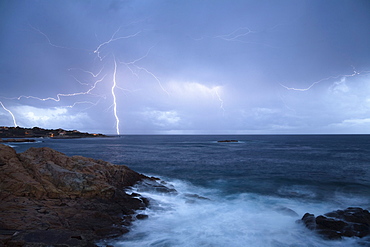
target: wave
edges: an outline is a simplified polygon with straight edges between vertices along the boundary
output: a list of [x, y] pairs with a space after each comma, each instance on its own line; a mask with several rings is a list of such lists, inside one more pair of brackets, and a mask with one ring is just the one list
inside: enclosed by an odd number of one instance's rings
[[41, 140], [37, 140], [33, 142], [17, 142], [1, 143], [3, 144], [13, 148], [17, 150], [17, 148], [20, 144], [20, 146], [26, 145], [26, 146], [30, 145], [30, 146], [44, 142]]
[[252, 246], [271, 246], [275, 247], [296, 246], [361, 246], [361, 242], [357, 239], [331, 240], [324, 240], [298, 222], [304, 213], [309, 212], [316, 214], [321, 214], [331, 211], [336, 206], [326, 202], [309, 202], [292, 198], [275, 197], [249, 193], [234, 194], [225, 196], [219, 190], [193, 186], [189, 183], [178, 180], [168, 182], [176, 189], [177, 193], [164, 193], [143, 188], [139, 186], [132, 188], [132, 192], [137, 192], [150, 200], [151, 207], [138, 213], [149, 215], [148, 219], [135, 221], [130, 232], [118, 239], [103, 242], [115, 246], [222, 246], [233, 246], [237, 247]]

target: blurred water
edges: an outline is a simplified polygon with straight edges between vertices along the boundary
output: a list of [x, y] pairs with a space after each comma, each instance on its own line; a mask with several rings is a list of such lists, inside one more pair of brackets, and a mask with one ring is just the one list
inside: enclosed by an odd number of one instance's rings
[[[117, 164], [124, 164], [137, 171], [149, 175], [158, 176], [174, 185], [179, 193], [175, 195], [161, 194], [151, 191], [138, 192], [151, 199], [152, 207], [143, 212], [149, 215], [149, 219], [136, 222], [130, 233], [115, 241], [113, 246], [300, 246], [363, 246], [359, 240], [347, 239], [340, 241], [324, 241], [295, 221], [307, 212], [321, 214], [334, 210], [354, 206], [370, 209], [370, 135], [329, 135], [249, 136], [127, 136], [93, 139], [69, 139], [63, 140], [45, 139], [38, 143], [12, 144], [19, 153], [32, 146], [47, 146], [69, 155], [80, 155], [108, 161]], [[217, 140], [237, 139], [238, 143], [218, 143]], [[194, 194], [209, 198], [209, 200], [199, 199]]]

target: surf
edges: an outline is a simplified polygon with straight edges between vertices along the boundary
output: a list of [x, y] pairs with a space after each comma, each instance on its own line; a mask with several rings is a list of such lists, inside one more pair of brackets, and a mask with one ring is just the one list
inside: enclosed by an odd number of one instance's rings
[[248, 246], [254, 247], [267, 246], [279, 247], [288, 246], [361, 246], [359, 241], [355, 239], [331, 240], [324, 240], [306, 228], [298, 221], [307, 210], [316, 214], [322, 214], [329, 211], [334, 207], [332, 203], [302, 200], [295, 198], [287, 198], [249, 193], [244, 193], [225, 195], [219, 190], [195, 186], [187, 182], [179, 180], [172, 180], [168, 184], [176, 189], [176, 193], [163, 193], [151, 190], [138, 186], [132, 188], [132, 192], [139, 193], [150, 200], [150, 207], [137, 213], [148, 215], [147, 219], [136, 221], [131, 228], [129, 233], [115, 240], [106, 241], [99, 245], [109, 244], [116, 246], [231, 246], [241, 247]]

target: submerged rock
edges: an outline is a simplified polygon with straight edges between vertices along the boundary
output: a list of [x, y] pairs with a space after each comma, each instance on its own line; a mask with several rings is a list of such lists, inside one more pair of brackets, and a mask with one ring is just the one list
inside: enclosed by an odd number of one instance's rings
[[338, 239], [342, 237], [357, 237], [361, 238], [370, 235], [370, 215], [369, 211], [361, 208], [355, 207], [350, 207], [344, 210], [338, 210], [315, 217], [313, 214], [306, 213], [301, 220], [309, 230], [315, 230], [319, 234], [324, 237], [330, 239]]
[[278, 213], [289, 216], [295, 217], [299, 216], [295, 211], [287, 207], [282, 206], [278, 206], [274, 208]]
[[159, 180], [156, 178], [151, 177], [151, 179], [142, 179], [136, 186], [137, 191], [141, 192], [146, 191], [144, 192], [150, 191], [160, 193], [170, 193], [177, 194], [177, 192], [173, 185], [169, 184], [164, 181]]
[[[79, 156], [69, 157], [50, 148], [31, 148], [25, 152], [18, 154], [11, 147], [1, 144], [0, 146], [0, 245], [24, 245], [21, 243], [32, 243], [38, 246], [64, 244], [68, 246], [94, 246], [93, 242], [98, 239], [118, 236], [128, 231], [122, 224], [124, 216], [133, 214], [135, 210], [142, 209], [148, 206], [148, 201], [138, 194], [132, 195], [126, 193], [126, 189], [140, 181], [152, 181], [153, 185], [157, 183], [154, 179], [135, 172], [123, 165], [116, 165], [100, 160], [96, 160]], [[62, 237], [53, 239], [54, 234]], [[49, 236], [43, 240], [42, 235]], [[12, 232], [15, 234], [2, 234]]]
[[220, 140], [216, 142], [223, 143], [234, 142], [238, 142], [238, 140]]

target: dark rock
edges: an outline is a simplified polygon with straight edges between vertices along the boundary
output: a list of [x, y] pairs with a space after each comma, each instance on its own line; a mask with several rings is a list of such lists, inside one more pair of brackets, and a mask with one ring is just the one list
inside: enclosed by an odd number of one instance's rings
[[342, 237], [357, 237], [362, 238], [366, 236], [370, 235], [370, 215], [369, 211], [361, 208], [355, 207], [350, 207], [344, 210], [339, 210], [324, 214], [316, 217], [312, 214], [307, 213], [303, 216], [301, 220], [309, 230], [315, 230], [319, 234], [324, 237], [330, 239], [338, 239]]
[[0, 143], [3, 142], [3, 143], [8, 142], [36, 142], [36, 140], [32, 139], [22, 139], [24, 138], [18, 139], [1, 139], [0, 137]]
[[183, 195], [187, 196], [185, 197], [192, 198], [202, 200], [207, 200], [209, 201], [210, 199], [199, 195], [197, 194], [193, 194], [187, 193]]
[[345, 222], [341, 220], [339, 220], [335, 218], [329, 218], [321, 215], [316, 217], [316, 228], [319, 229], [328, 229], [336, 231], [340, 231], [345, 228], [349, 225]]
[[302, 217], [301, 221], [302, 219], [302, 221], [308, 229], [313, 230], [317, 229], [316, 228], [316, 220], [314, 214], [307, 213]]
[[122, 220], [121, 225], [126, 226], [131, 226], [133, 221], [134, 221], [134, 219], [132, 215], [126, 215], [122, 217]]
[[128, 230], [127, 228], [111, 226], [106, 226], [108, 227], [103, 227], [95, 229], [94, 233], [98, 236], [104, 237], [105, 238], [110, 237], [108, 238], [113, 238], [118, 237], [128, 232]]
[[167, 183], [163, 181], [159, 181], [151, 179], [144, 179], [139, 183], [137, 184], [137, 188], [139, 192], [146, 191], [152, 191], [162, 193], [170, 193], [177, 194], [177, 192], [175, 188], [170, 184]]
[[149, 199], [148, 199], [144, 197], [143, 197], [138, 198], [142, 201], [145, 206], [145, 207], [149, 207], [150, 203]]
[[216, 142], [223, 143], [236, 142], [238, 142], [238, 140], [220, 140]]
[[362, 208], [354, 207], [350, 207], [345, 210], [339, 210], [325, 214], [325, 216], [338, 218], [344, 220], [348, 222], [354, 222], [362, 224], [370, 224], [370, 214], [368, 210], [363, 210]]
[[70, 246], [87, 246], [96, 247], [95, 244], [85, 239], [81, 236], [76, 236], [72, 231], [64, 230], [31, 230], [22, 232], [16, 236], [11, 239], [7, 240], [4, 245], [7, 246], [65, 246], [69, 247]]
[[138, 214], [137, 213], [136, 218], [140, 220], [146, 219], [150, 216], [143, 214]]
[[186, 198], [186, 203], [191, 203], [189, 204], [195, 203], [201, 200], [204, 201], [210, 201], [210, 199], [196, 194], [192, 194], [186, 193], [184, 195]]

